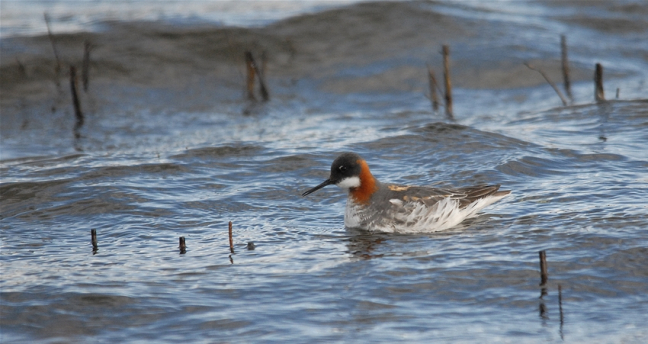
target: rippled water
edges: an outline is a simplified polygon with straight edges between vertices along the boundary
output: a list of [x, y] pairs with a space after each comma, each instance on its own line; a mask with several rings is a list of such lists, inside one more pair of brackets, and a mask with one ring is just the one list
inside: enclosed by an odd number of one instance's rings
[[[270, 103], [250, 103], [242, 95], [238, 67], [216, 57], [215, 72], [199, 56], [185, 63], [168, 44], [202, 50], [201, 42], [219, 43], [225, 29], [189, 31], [148, 23], [114, 24], [113, 31], [88, 36], [101, 43], [96, 52], [91, 92], [82, 95], [87, 117], [78, 140], [73, 135], [74, 116], [67, 106], [67, 89], [56, 89], [49, 73], [32, 63], [50, 52], [45, 37], [3, 39], [0, 213], [1, 342], [313, 342], [645, 342], [648, 338], [648, 155], [647, 46], [638, 39], [648, 28], [646, 19], [624, 27], [624, 16], [648, 11], [643, 3], [572, 5], [525, 3], [505, 9], [466, 6], [449, 2], [364, 4], [281, 21], [259, 30], [227, 32], [235, 53], [262, 36], [269, 52]], [[404, 235], [373, 233], [343, 228], [344, 195], [333, 186], [303, 199], [299, 194], [326, 178], [330, 164], [340, 150], [361, 153], [379, 180], [408, 184], [457, 186], [496, 182], [514, 193], [458, 227], [440, 233]], [[426, 93], [425, 53], [436, 69], [438, 41], [412, 29], [432, 18], [432, 29], [456, 25], [456, 33], [438, 33], [454, 48], [455, 120], [431, 112]], [[555, 74], [557, 31], [569, 28], [573, 64], [575, 105], [563, 107], [549, 86], [519, 63], [528, 58]], [[625, 51], [596, 50], [606, 66], [608, 102], [594, 103], [590, 78], [595, 43], [585, 39], [599, 32], [601, 46], [626, 46]], [[339, 36], [331, 26], [317, 41], [311, 33], [338, 21], [368, 29]], [[546, 249], [550, 278], [542, 298], [538, 262], [538, 251]], [[28, 74], [24, 81], [4, 53], [24, 61]], [[478, 54], [487, 38], [493, 46], [515, 48], [506, 52]], [[106, 47], [138, 38], [135, 44], [115, 53]], [[283, 40], [288, 33], [296, 50], [293, 63]], [[233, 221], [234, 254], [229, 251], [228, 221]], [[81, 34], [60, 40], [63, 48], [86, 37]], [[98, 250], [93, 252], [89, 230], [98, 232]], [[186, 254], [178, 250], [178, 237], [186, 237]]]

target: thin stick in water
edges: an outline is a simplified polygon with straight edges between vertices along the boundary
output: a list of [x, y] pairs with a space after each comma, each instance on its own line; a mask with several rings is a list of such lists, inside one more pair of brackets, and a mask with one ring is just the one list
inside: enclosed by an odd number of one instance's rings
[[186, 252], [186, 244], [185, 237], [181, 236], [180, 238], [179, 236], [179, 249], [181, 254], [185, 254]]
[[434, 112], [438, 111], [439, 105], [439, 103], [437, 93], [437, 87], [438, 89], [437, 83], [434, 72], [430, 67], [429, 65], [427, 66], [428, 72], [428, 76], [430, 95], [430, 99], [432, 104], [432, 109]]
[[232, 221], [229, 221], [228, 229], [229, 231], [229, 244], [231, 253], [234, 253], [233, 239], [232, 230]]
[[564, 105], [566, 106], [568, 105], [568, 101], [567, 100], [559, 89], [549, 78], [541, 69], [537, 69], [531, 65], [525, 62], [524, 65], [530, 69], [539, 72], [550, 86], [551, 86], [560, 98]]
[[442, 47], [443, 60], [444, 68], [445, 90], [445, 99], [446, 113], [448, 117], [453, 118], [453, 109], [452, 90], [451, 79], [450, 75], [449, 46], [444, 44]]
[[597, 62], [596, 66], [594, 78], [595, 84], [595, 99], [598, 103], [599, 102], [605, 101], [605, 98], [603, 84], [603, 68], [601, 64]]
[[260, 73], [259, 74], [259, 80], [260, 90], [263, 102], [264, 101], [268, 101], [269, 99], [269, 93], [267, 88], [265, 82], [264, 76]]
[[[246, 54], [246, 61], [248, 61], [248, 68], [253, 68], [258, 78], [259, 82], [261, 96], [263, 101], [269, 101], [269, 93], [266, 86], [264, 76], [265, 66], [263, 71], [259, 69], [259, 68], [254, 59], [252, 53], [248, 51]], [[248, 77], [248, 87], [250, 87], [250, 80]], [[253, 79], [252, 82], [253, 83]]]
[[546, 283], [548, 279], [548, 275], [546, 257], [546, 253], [544, 250], [540, 251], [539, 252], [540, 266], [541, 276], [541, 281], [540, 286], [544, 286]]
[[74, 66], [70, 66], [70, 84], [72, 97], [73, 107], [74, 105], [75, 115], [76, 121], [74, 129], [75, 136], [77, 139], [80, 138], [79, 130], [84, 123], [84, 116], [82, 111], [78, 94], [77, 89], [77, 84], [76, 69]]
[[572, 96], [570, 79], [569, 75], [570, 71], [569, 70], [569, 66], [567, 49], [566, 36], [561, 34], [561, 51], [562, 69], [564, 84], [564, 88], [567, 95], [572, 102], [574, 97]]
[[98, 250], [98, 246], [96, 229], [91, 229], [91, 241], [93, 248], [93, 252], [95, 252]]

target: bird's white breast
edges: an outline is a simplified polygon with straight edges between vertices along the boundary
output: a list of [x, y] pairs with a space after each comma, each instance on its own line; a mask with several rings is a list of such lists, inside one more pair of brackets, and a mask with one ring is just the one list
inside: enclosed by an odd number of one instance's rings
[[351, 228], [362, 228], [362, 219], [359, 212], [360, 207], [350, 198], [347, 201], [345, 210], [344, 223], [346, 227]]

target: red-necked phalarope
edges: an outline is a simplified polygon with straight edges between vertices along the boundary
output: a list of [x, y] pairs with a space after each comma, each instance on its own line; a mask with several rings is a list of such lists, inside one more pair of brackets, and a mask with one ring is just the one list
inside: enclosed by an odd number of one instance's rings
[[371, 173], [365, 160], [355, 153], [343, 153], [332, 163], [330, 177], [322, 183], [302, 194], [304, 196], [333, 183], [348, 192], [344, 223], [346, 227], [387, 232], [427, 232], [440, 231], [457, 225], [467, 218], [475, 216], [478, 211], [510, 194], [511, 191], [498, 191], [500, 185], [483, 185], [459, 188], [438, 188], [384, 184], [379, 182]]

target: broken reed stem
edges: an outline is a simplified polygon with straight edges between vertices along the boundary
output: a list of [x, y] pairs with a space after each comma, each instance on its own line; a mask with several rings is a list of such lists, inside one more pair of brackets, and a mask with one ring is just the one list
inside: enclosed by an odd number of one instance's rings
[[253, 93], [254, 83], [254, 77], [250, 77], [250, 69], [252, 69], [254, 73], [257, 77], [259, 81], [260, 90], [261, 96], [263, 101], [269, 101], [269, 94], [265, 82], [263, 72], [265, 70], [265, 65], [263, 71], [260, 70], [253, 57], [252, 53], [248, 51], [245, 54], [246, 58], [246, 62], [248, 66], [248, 95], [251, 89]]
[[530, 69], [539, 72], [550, 86], [551, 86], [560, 98], [564, 105], [566, 106], [568, 105], [568, 101], [567, 100], [559, 89], [549, 78], [541, 69], [537, 69], [535, 68], [531, 65], [525, 62], [524, 65]]
[[228, 228], [229, 232], [229, 244], [231, 253], [234, 253], [233, 239], [232, 232], [232, 223], [230, 220], [229, 222]]
[[594, 79], [595, 83], [595, 99], [598, 103], [599, 102], [605, 101], [605, 98], [603, 84], [603, 68], [601, 64], [597, 62], [596, 66]]
[[540, 266], [541, 274], [541, 281], [540, 286], [544, 286], [546, 283], [548, 279], [548, 275], [546, 257], [546, 253], [544, 250], [540, 251], [539, 252]]
[[249, 100], [256, 100], [254, 93], [254, 89], [255, 71], [253, 59], [251, 52], [245, 52], [245, 56], [247, 76], [247, 80], [246, 87]]
[[444, 69], [445, 89], [445, 99], [446, 113], [448, 117], [452, 117], [453, 115], [452, 89], [450, 74], [449, 59], [449, 45], [443, 45], [442, 48]]
[[269, 95], [265, 82], [265, 80], [262, 74], [257, 72], [259, 81], [261, 95], [263, 101], [268, 101], [269, 99]]
[[84, 43], [84, 55], [82, 67], [82, 80], [84, 91], [86, 92], [88, 91], [89, 83], [89, 74], [90, 56], [90, 52], [92, 47], [90, 42], [87, 39]]
[[439, 105], [439, 103], [437, 95], [437, 87], [438, 89], [437, 83], [434, 72], [429, 66], [427, 66], [428, 72], [428, 77], [430, 93], [430, 97], [432, 108], [434, 112], [438, 111]]
[[59, 79], [61, 70], [61, 64], [56, 46], [54, 37], [50, 28], [49, 17], [46, 12], [45, 14], [44, 12], [44, 18], [46, 25], [48, 33], [48, 36], [52, 46], [56, 62], [55, 69], [55, 82], [58, 88], [59, 87], [60, 87]]
[[185, 237], [181, 236], [180, 238], [179, 236], [179, 249], [181, 254], [187, 253], [186, 252], [186, 244]]
[[571, 90], [571, 85], [569, 75], [569, 66], [567, 50], [566, 36], [561, 34], [561, 51], [562, 69], [564, 84], [564, 88], [567, 95], [572, 102], [573, 98]]
[[75, 134], [78, 139], [78, 129], [83, 125], [84, 121], [84, 117], [81, 108], [78, 94], [77, 89], [77, 84], [76, 69], [74, 66], [70, 66], [70, 84], [72, 96], [72, 100], [75, 112], [76, 123], [75, 124]]
[[93, 247], [93, 251], [97, 251], [98, 250], [98, 246], [96, 229], [91, 229], [91, 242]]

